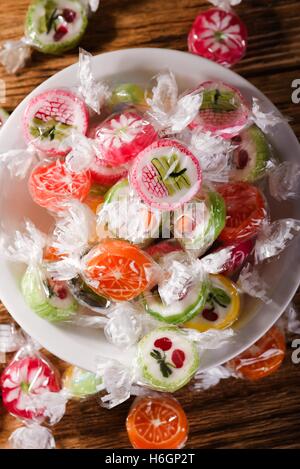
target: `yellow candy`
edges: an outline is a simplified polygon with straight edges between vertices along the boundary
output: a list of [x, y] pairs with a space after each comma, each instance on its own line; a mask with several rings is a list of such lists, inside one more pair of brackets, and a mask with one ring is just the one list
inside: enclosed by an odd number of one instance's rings
[[240, 297], [236, 285], [229, 279], [222, 275], [210, 275], [211, 284], [209, 298], [208, 296], [208, 301], [204, 309], [196, 317], [184, 324], [184, 327], [196, 329], [200, 332], [204, 332], [210, 329], [224, 329], [230, 326], [237, 320], [240, 310]]

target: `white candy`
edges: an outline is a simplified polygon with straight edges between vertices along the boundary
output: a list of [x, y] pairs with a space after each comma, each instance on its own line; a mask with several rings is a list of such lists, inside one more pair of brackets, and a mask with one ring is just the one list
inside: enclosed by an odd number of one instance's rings
[[37, 424], [32, 424], [29, 426], [19, 428], [12, 433], [9, 438], [9, 442], [12, 448], [15, 449], [55, 449], [55, 441], [53, 436], [50, 430], [44, 427]]

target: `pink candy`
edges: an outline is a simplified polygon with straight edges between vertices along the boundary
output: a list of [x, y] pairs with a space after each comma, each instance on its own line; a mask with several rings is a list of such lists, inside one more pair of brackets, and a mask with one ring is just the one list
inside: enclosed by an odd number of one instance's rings
[[109, 118], [95, 129], [95, 138], [98, 144], [99, 154], [101, 156], [103, 165], [107, 165], [111, 167], [120, 166], [130, 162], [144, 149], [158, 138], [154, 127], [146, 120], [134, 111], [126, 111], [123, 113], [116, 114]]
[[238, 16], [233, 13], [217, 8], [213, 8], [198, 15], [195, 20], [188, 36], [188, 48], [190, 52], [201, 56], [216, 62], [224, 66], [229, 67], [235, 64], [242, 59], [246, 51], [248, 34], [247, 29], [245, 25]]

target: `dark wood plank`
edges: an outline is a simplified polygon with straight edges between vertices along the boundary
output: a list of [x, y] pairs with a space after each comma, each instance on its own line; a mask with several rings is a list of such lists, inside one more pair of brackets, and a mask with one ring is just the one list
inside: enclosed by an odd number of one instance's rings
[[[300, 412], [299, 393], [300, 389], [299, 366], [293, 365], [290, 358], [290, 347], [285, 362], [278, 373], [255, 384], [239, 380], [229, 380], [206, 392], [196, 393], [191, 386], [176, 394], [186, 411], [190, 422], [190, 436], [187, 447], [192, 448], [294, 448], [299, 447], [300, 429], [298, 424]], [[291, 102], [291, 82], [299, 77], [300, 63], [299, 45], [300, 33], [300, 13], [298, 0], [244, 0], [237, 10], [249, 27], [249, 44], [247, 56], [234, 69], [249, 80], [269, 97], [283, 113], [293, 119], [291, 124], [296, 134], [300, 137], [300, 106]], [[203, 0], [131, 0], [102, 0], [102, 8], [91, 20], [88, 31], [81, 45], [95, 54], [127, 47], [165, 47], [187, 51], [186, 36], [197, 12], [208, 8], [209, 4]], [[110, 411], [99, 408], [97, 397], [83, 402], [75, 401], [69, 403], [66, 416], [53, 430], [59, 448], [124, 448], [129, 447], [124, 425], [130, 402]], [[8, 75], [0, 68], [0, 78], [5, 80], [7, 91], [6, 109], [12, 111], [27, 94], [47, 78], [63, 68], [77, 61], [77, 52], [73, 51], [62, 57], [47, 57], [35, 52], [32, 64], [18, 77]], [[21, 37], [23, 33], [23, 22], [29, 0], [2, 0], [0, 12], [0, 41]], [[6, 414], [2, 408], [0, 420], [0, 448], [7, 447], [8, 436], [19, 424], [14, 418]], [[0, 306], [0, 321], [9, 322], [9, 315]], [[54, 357], [50, 357], [62, 372], [67, 365]], [[300, 307], [299, 294], [296, 301]]]

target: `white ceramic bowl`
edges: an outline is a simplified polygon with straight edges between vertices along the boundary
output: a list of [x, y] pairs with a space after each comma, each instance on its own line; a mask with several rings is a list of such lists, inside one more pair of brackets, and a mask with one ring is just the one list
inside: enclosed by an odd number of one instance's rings
[[[160, 71], [169, 69], [174, 72], [182, 89], [193, 87], [206, 80], [219, 79], [239, 88], [246, 97], [251, 98], [255, 96], [263, 101], [267, 110], [276, 110], [269, 100], [248, 82], [236, 74], [212, 62], [184, 52], [161, 49], [146, 49], [138, 48], [101, 54], [93, 59], [95, 75], [99, 79], [106, 78], [117, 83], [132, 82], [145, 84]], [[77, 328], [69, 325], [54, 326], [36, 316], [26, 305], [19, 289], [20, 278], [24, 268], [1, 261], [0, 270], [0, 297], [10, 313], [23, 329], [42, 344], [48, 350], [65, 361], [90, 370], [95, 369], [95, 356], [100, 355], [117, 359], [130, 366], [136, 348], [125, 351], [120, 350], [107, 343], [101, 331]], [[235, 324], [236, 336], [232, 341], [222, 348], [204, 353], [201, 362], [201, 370], [223, 363], [245, 349], [265, 333], [280, 316], [296, 291], [300, 275], [300, 255], [299, 242], [295, 240], [279, 259], [272, 262], [263, 268], [263, 278], [270, 284], [273, 303], [266, 305], [250, 298], [245, 301], [240, 320]], [[47, 230], [49, 222], [44, 210], [40, 209], [31, 201], [26, 188], [26, 181], [20, 182], [7, 179], [1, 188], [0, 201], [0, 220], [7, 227], [18, 227], [25, 218], [30, 218], [40, 229]], [[73, 65], [50, 78], [40, 86], [20, 104], [11, 116], [0, 134], [0, 152], [24, 146], [21, 129], [22, 116], [27, 103], [31, 97], [47, 89], [64, 86], [72, 87], [77, 85], [77, 65]], [[276, 131], [271, 139], [282, 158], [289, 161], [300, 161], [300, 145], [288, 124], [283, 123], [276, 127]], [[272, 218], [294, 217], [300, 219], [300, 206], [298, 201], [280, 204], [270, 200]]]

